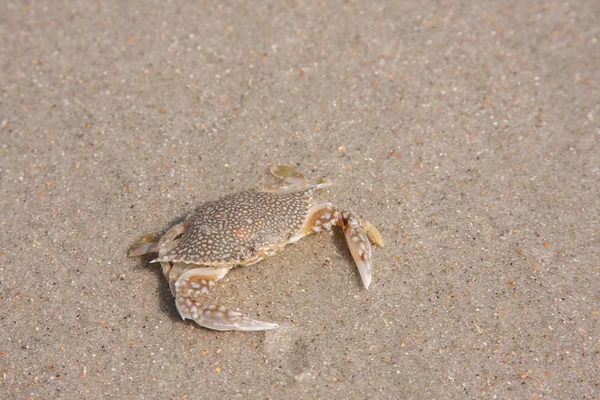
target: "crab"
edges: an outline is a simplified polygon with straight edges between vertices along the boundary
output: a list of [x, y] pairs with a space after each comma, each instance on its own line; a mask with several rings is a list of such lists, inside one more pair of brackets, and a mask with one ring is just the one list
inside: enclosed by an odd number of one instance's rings
[[329, 202], [317, 203], [313, 201], [313, 192], [329, 187], [331, 183], [324, 178], [320, 184], [310, 184], [299, 171], [290, 166], [278, 165], [271, 168], [271, 172], [280, 182], [266, 185], [250, 190], [225, 196], [217, 200], [201, 204], [181, 222], [173, 226], [163, 234], [151, 233], [139, 239], [128, 249], [128, 256], [132, 257], [155, 253], [159, 255], [149, 263], [160, 263], [164, 275], [175, 298], [176, 307], [182, 319], [189, 319], [206, 328], [217, 330], [257, 331], [275, 329], [277, 324], [252, 319], [218, 304], [205, 304], [203, 297], [235, 266], [246, 266], [254, 264], [281, 251], [288, 244], [293, 243], [310, 234], [332, 229], [336, 225], [342, 227], [348, 247], [359, 271], [364, 286], [367, 290], [372, 280], [371, 247], [369, 240], [382, 247], [384, 242], [376, 228], [367, 222], [363, 225], [359, 219], [349, 211], [341, 210]]

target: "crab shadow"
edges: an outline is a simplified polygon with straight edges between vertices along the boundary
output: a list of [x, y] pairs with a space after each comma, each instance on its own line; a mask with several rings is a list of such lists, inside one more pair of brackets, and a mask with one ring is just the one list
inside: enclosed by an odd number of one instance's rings
[[[157, 254], [152, 253], [150, 254], [146, 254], [140, 257], [138, 268], [144, 270], [151, 269], [158, 277], [158, 292], [160, 300], [160, 308], [168, 313], [169, 317], [172, 321], [180, 321], [181, 319], [176, 307], [174, 298], [171, 292], [168, 280], [164, 276], [160, 263], [151, 263], [151, 261], [157, 257]], [[184, 214], [171, 221], [160, 233], [162, 235], [168, 231], [172, 227], [186, 219], [187, 214]]]
[[144, 270], [151, 269], [155, 273], [158, 278], [158, 286], [157, 290], [160, 300], [160, 308], [165, 311], [166, 311], [172, 321], [177, 321], [181, 320], [175, 304], [174, 298], [171, 293], [169, 283], [163, 274], [159, 263], [149, 263], [157, 256], [154, 254], [141, 256], [139, 268]]

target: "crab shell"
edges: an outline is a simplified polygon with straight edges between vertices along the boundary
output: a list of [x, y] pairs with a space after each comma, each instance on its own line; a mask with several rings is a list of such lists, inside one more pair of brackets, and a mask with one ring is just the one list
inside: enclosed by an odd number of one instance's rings
[[134, 244], [128, 252], [131, 257], [158, 251], [158, 257], [151, 262], [160, 262], [165, 276], [176, 299], [177, 308], [183, 319], [192, 319], [201, 326], [218, 330], [264, 330], [277, 328], [276, 324], [253, 320], [219, 305], [213, 304], [202, 306], [202, 298], [217, 281], [223, 278], [230, 268], [254, 264], [280, 251], [289, 243], [294, 243], [306, 235], [324, 230], [329, 230], [335, 225], [342, 226], [351, 253], [360, 273], [365, 289], [369, 286], [371, 279], [371, 248], [368, 237], [382, 247], [383, 243], [379, 232], [369, 223], [366, 230], [357, 218], [347, 211], [342, 211], [330, 203], [313, 204], [313, 191], [330, 186], [329, 182], [310, 186], [301, 174], [291, 167], [277, 166], [270, 171], [283, 182], [226, 196], [199, 206], [182, 222], [172, 227], [163, 235], [153, 234], [147, 235]]

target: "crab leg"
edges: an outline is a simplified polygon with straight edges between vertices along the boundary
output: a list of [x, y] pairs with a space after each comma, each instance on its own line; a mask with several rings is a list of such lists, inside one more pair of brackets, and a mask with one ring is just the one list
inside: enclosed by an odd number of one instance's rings
[[331, 230], [333, 225], [337, 225], [343, 228], [344, 233], [348, 247], [357, 266], [364, 286], [368, 289], [372, 278], [371, 247], [366, 231], [359, 219], [354, 216], [351, 212], [340, 210], [330, 203], [326, 203], [314, 206], [309, 211], [307, 221], [300, 234], [291, 241], [297, 241], [302, 237], [315, 232], [319, 232], [323, 230]]
[[209, 289], [215, 286], [215, 282], [223, 278], [228, 271], [228, 267], [200, 267], [191, 269], [182, 274], [174, 284], [176, 293], [176, 306], [182, 318], [194, 320], [198, 325], [215, 330], [226, 330], [257, 331], [275, 329], [279, 325], [271, 323], [254, 320], [243, 316], [241, 313], [229, 310], [225, 307], [217, 304], [212, 304], [201, 306], [200, 301], [202, 294], [208, 294]]
[[[174, 248], [175, 248], [179, 241], [179, 240], [174, 239], [185, 232], [185, 223], [182, 222], [170, 228], [160, 239], [158, 243], [158, 249], [159, 255], [163, 255], [167, 253]], [[166, 279], [169, 280], [172, 266], [170, 262], [161, 261], [160, 263], [163, 271], [163, 273]], [[158, 261], [156, 259], [151, 261], [152, 262]], [[170, 289], [173, 291], [173, 288]]]
[[271, 168], [271, 174], [281, 182], [265, 185], [256, 189], [260, 192], [270, 192], [275, 193], [279, 192], [281, 193], [300, 190], [319, 190], [331, 186], [331, 183], [325, 179], [319, 184], [309, 184], [304, 175], [291, 166], [283, 165], [276, 165]]
[[144, 236], [136, 241], [128, 250], [127, 254], [129, 257], [133, 257], [140, 256], [151, 253], [157, 253], [159, 248], [159, 244], [160, 234], [156, 232]]

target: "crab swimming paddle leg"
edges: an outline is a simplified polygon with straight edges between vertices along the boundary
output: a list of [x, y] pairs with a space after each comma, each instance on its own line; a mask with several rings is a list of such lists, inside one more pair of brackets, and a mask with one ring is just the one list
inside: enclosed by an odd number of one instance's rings
[[144, 236], [136, 241], [133, 245], [131, 245], [127, 252], [128, 257], [135, 257], [145, 255], [145, 254], [156, 253], [159, 251], [159, 242], [161, 235], [156, 232]]

